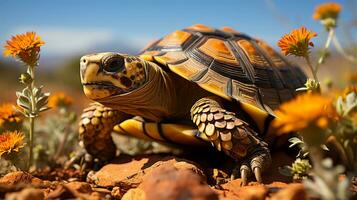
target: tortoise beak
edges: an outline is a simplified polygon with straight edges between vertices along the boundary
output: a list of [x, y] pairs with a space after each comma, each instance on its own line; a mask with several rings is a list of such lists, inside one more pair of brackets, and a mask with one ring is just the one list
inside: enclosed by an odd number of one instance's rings
[[97, 76], [98, 71], [100, 71], [100, 62], [103, 55], [99, 54], [89, 54], [91, 55], [86, 55], [80, 58], [80, 75], [82, 84], [90, 82], [90, 80], [95, 80], [96, 74]]
[[88, 56], [83, 56], [82, 58], [81, 56], [80, 63], [80, 74], [81, 82], [84, 83], [84, 76], [87, 65], [86, 65], [88, 60], [87, 57]]

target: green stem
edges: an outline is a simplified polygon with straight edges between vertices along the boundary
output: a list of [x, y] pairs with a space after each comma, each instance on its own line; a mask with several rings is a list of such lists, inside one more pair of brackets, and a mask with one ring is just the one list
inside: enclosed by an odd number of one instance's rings
[[32, 80], [31, 84], [28, 85], [30, 91], [31, 105], [31, 110], [29, 119], [30, 121], [29, 140], [29, 157], [27, 169], [29, 170], [33, 163], [33, 144], [34, 132], [35, 122], [36, 112], [37, 112], [35, 96], [34, 95], [33, 90], [35, 86], [35, 81], [34, 66], [29, 66], [28, 68], [28, 72], [31, 76]]
[[310, 56], [307, 54], [308, 55], [304, 56], [305, 60], [306, 60], [307, 64], [311, 71], [313, 76], [313, 78], [319, 85], [319, 81], [317, 75], [317, 69], [316, 71], [312, 65], [311, 61], [310, 60]]
[[316, 73], [317, 72], [319, 67], [324, 61], [326, 57], [326, 55], [325, 54], [329, 47], [333, 38], [335, 33], [335, 29], [334, 28], [330, 28], [329, 30], [327, 39], [323, 49], [322, 48], [323, 55], [321, 55], [315, 68]]
[[357, 57], [355, 57], [352, 55], [347, 53], [342, 47], [336, 35], [334, 35], [333, 38], [333, 42], [335, 47], [338, 52], [348, 60], [352, 62], [357, 63]]
[[330, 28], [328, 33], [328, 37], [324, 46], [323, 50], [322, 50], [324, 54], [320, 56], [317, 63], [315, 67], [314, 68], [311, 62], [309, 54], [305, 55], [304, 57], [306, 61], [308, 66], [310, 69], [314, 79], [318, 85], [318, 92], [321, 92], [320, 85], [320, 83], [318, 79], [317, 74], [319, 67], [324, 61], [326, 57], [326, 55], [325, 54], [329, 47], [334, 36], [335, 30], [334, 28]]
[[27, 168], [28, 172], [30, 168], [32, 166], [33, 160], [33, 142], [34, 128], [34, 124], [35, 120], [34, 117], [30, 117], [30, 122], [29, 139], [29, 158]]

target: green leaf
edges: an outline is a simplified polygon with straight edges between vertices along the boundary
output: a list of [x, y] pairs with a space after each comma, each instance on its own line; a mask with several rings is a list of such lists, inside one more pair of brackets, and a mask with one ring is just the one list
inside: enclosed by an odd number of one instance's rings
[[39, 112], [43, 112], [50, 109], [50, 107], [43, 107], [39, 109]]
[[30, 111], [31, 110], [31, 106], [25, 103], [21, 102], [21, 100], [19, 99], [17, 99], [17, 105], [26, 110]]
[[23, 103], [29, 105], [31, 104], [31, 102], [30, 98], [29, 98], [25, 96], [21, 95], [17, 98]]
[[29, 88], [27, 87], [23, 89], [22, 94], [27, 97], [30, 98], [31, 97], [31, 93]]
[[17, 91], [16, 94], [17, 98], [19, 98], [22, 94], [22, 93]]
[[344, 105], [343, 107], [343, 101], [341, 96], [337, 99], [336, 104], [336, 110], [338, 114], [342, 116], [344, 111], [343, 112], [344, 108], [343, 110]]
[[37, 100], [36, 104], [38, 109], [43, 107], [47, 105], [48, 101], [48, 96], [42, 96]]
[[16, 107], [15, 108], [16, 110], [21, 113], [26, 117], [29, 117], [29, 114], [27, 110], [23, 110]]
[[33, 93], [36, 98], [41, 92], [41, 88], [34, 87], [32, 90]]
[[294, 137], [292, 139], [291, 137], [288, 141], [291, 143], [289, 147], [292, 147], [298, 145], [298, 146], [303, 145], [304, 145], [304, 143], [300, 138]]

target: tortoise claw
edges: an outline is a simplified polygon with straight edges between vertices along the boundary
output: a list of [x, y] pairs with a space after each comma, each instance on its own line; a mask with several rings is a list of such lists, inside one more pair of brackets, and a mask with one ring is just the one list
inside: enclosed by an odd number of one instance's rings
[[239, 173], [237, 167], [235, 167], [232, 172], [230, 179], [233, 180], [237, 179], [239, 175]]
[[259, 167], [255, 167], [253, 171], [256, 179], [258, 181], [256, 182], [262, 183], [262, 181], [261, 168]]
[[242, 181], [242, 185], [244, 186], [248, 184], [248, 178], [251, 174], [251, 170], [249, 166], [245, 164], [243, 164], [240, 168], [240, 172]]
[[239, 168], [238, 167], [234, 169], [231, 175], [231, 180], [237, 179], [240, 175], [242, 182], [242, 184], [243, 186], [248, 184], [248, 178], [251, 176], [252, 172], [249, 164], [245, 162], [246, 163], [241, 164]]
[[262, 183], [262, 171], [268, 167], [271, 163], [271, 158], [269, 150], [266, 148], [262, 148], [256, 153], [255, 153], [250, 161], [250, 165], [251, 169], [253, 172], [257, 182]]
[[254, 154], [245, 160], [244, 160], [239, 169], [239, 171], [235, 168], [232, 173], [231, 178], [232, 179], [239, 177], [239, 172], [242, 181], [243, 186], [248, 184], [248, 179], [253, 173], [257, 182], [262, 183], [263, 179], [262, 178], [262, 173], [265, 168], [270, 165], [271, 161], [271, 159], [269, 151], [267, 148], [259, 148]]

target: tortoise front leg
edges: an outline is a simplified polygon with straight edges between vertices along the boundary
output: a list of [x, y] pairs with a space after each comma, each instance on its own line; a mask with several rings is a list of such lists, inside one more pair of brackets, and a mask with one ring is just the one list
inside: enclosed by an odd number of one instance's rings
[[198, 131], [205, 133], [213, 145], [220, 151], [222, 151], [237, 161], [241, 162], [240, 169], [241, 178], [246, 186], [248, 177], [253, 171], [257, 182], [262, 182], [261, 173], [271, 164], [271, 158], [267, 143], [266, 143], [259, 138], [257, 133], [249, 126], [249, 124], [236, 117], [236, 114], [228, 111], [223, 108], [220, 98], [216, 97], [209, 97], [201, 99], [194, 104], [191, 110], [191, 117], [193, 121], [198, 127]]
[[81, 118], [79, 125], [79, 129], [80, 139], [83, 143], [84, 147], [88, 153], [102, 161], [107, 161], [114, 157], [116, 153], [116, 147], [112, 139], [111, 135], [114, 126], [125, 120], [129, 118], [129, 115], [126, 114], [112, 108], [106, 107], [101, 104], [97, 103], [92, 103], [88, 108], [84, 109]]

